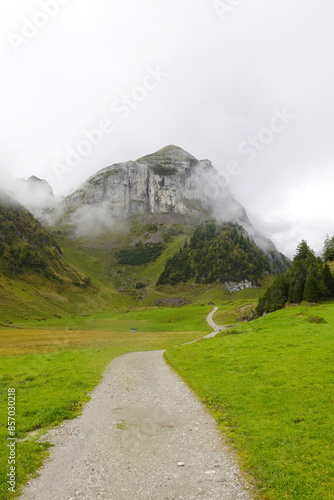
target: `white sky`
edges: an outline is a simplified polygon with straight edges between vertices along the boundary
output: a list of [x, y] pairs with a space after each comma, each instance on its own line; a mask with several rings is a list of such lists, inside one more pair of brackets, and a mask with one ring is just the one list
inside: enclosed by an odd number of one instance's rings
[[[49, 181], [57, 195], [67, 194], [99, 169], [114, 163], [140, 157], [169, 144], [178, 145], [200, 159], [208, 157], [219, 171], [226, 172], [230, 161], [238, 162], [240, 172], [231, 178], [231, 190], [246, 209], [255, 226], [274, 241], [280, 251], [292, 256], [298, 243], [304, 238], [318, 252], [326, 235], [334, 233], [334, 147], [333, 128], [334, 106], [334, 0], [218, 0], [219, 9], [213, 0], [37, 0], [1, 0], [0, 5], [0, 53], [1, 77], [0, 164], [3, 176], [26, 177], [36, 175]], [[59, 176], [54, 169], [55, 161], [64, 164], [69, 148], [75, 149], [84, 138], [84, 131], [95, 129], [105, 119], [112, 121], [115, 129], [104, 137], [78, 165]], [[259, 134], [261, 139], [256, 155], [242, 154], [237, 149]], [[143, 91], [142, 82], [154, 83], [147, 73], [157, 68], [165, 74], [154, 90]], [[293, 115], [288, 125], [278, 128], [274, 109]], [[120, 113], [119, 101], [132, 92], [135, 97]], [[45, 25], [28, 29], [27, 21]], [[276, 131], [262, 131], [274, 122]]]

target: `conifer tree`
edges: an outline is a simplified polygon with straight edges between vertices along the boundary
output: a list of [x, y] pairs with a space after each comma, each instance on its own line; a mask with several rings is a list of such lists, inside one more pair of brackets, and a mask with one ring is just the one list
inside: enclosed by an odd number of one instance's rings
[[334, 261], [334, 236], [330, 239], [328, 235], [327, 234], [324, 244], [323, 257], [325, 262], [332, 261]]
[[304, 300], [308, 301], [309, 302], [316, 302], [322, 298], [322, 293], [321, 284], [319, 280], [316, 276], [316, 275], [311, 272], [310, 272], [307, 277], [305, 284], [303, 296]]
[[297, 252], [294, 258], [294, 262], [295, 262], [309, 258], [308, 257], [310, 252], [312, 252], [312, 251], [305, 240], [301, 240], [303, 241], [298, 245], [297, 250]]
[[322, 279], [325, 287], [326, 297], [329, 298], [334, 298], [334, 277], [332, 274], [328, 264], [326, 263], [325, 263], [322, 270]]

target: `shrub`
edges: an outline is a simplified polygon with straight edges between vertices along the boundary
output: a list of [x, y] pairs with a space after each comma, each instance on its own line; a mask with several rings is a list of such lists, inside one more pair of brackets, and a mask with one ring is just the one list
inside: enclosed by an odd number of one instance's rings
[[134, 246], [130, 248], [120, 250], [115, 253], [115, 256], [119, 264], [136, 265], [141, 265], [149, 262], [154, 261], [161, 255], [165, 248], [163, 244], [159, 243], [150, 243], [144, 244], [140, 242]]

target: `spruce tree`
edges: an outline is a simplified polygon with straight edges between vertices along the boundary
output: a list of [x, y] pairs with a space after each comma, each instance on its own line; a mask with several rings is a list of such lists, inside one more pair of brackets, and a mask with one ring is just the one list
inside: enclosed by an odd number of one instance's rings
[[325, 263], [322, 270], [322, 279], [325, 287], [326, 297], [329, 298], [334, 298], [334, 277], [332, 274], [328, 264], [326, 263]]
[[312, 251], [305, 240], [302, 240], [300, 244], [299, 244], [297, 248], [297, 252], [294, 258], [294, 260], [293, 262], [301, 261], [308, 258], [310, 252], [312, 252]]
[[310, 302], [316, 302], [322, 298], [321, 295], [322, 289], [321, 291], [321, 286], [319, 282], [319, 280], [313, 273], [309, 273], [305, 283], [303, 298], [307, 301]]
[[324, 244], [323, 257], [325, 262], [332, 261], [334, 261], [334, 236], [330, 239], [328, 235], [327, 234]]

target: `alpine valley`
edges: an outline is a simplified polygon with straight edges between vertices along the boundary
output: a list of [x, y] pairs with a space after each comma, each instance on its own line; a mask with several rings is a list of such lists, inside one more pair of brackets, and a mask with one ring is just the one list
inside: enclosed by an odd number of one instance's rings
[[[233, 291], [258, 286], [271, 275], [286, 270], [291, 264], [275, 247], [273, 243], [256, 231], [249, 220], [245, 210], [234, 198], [224, 180], [208, 160], [198, 160], [178, 146], [169, 146], [137, 160], [112, 165], [97, 172], [73, 193], [57, 203], [50, 186], [36, 177], [23, 181], [35, 200], [42, 199], [42, 204], [26, 202], [19, 189], [16, 193], [1, 192], [0, 249], [0, 265], [1, 323], [6, 324], [19, 319], [71, 316], [78, 313], [91, 314], [100, 309], [152, 304], [167, 305], [191, 301], [210, 287]], [[20, 204], [24, 201], [30, 212]]]
[[[0, 191], [0, 413], [4, 416], [10, 407], [8, 395], [16, 394], [15, 426], [4, 418], [0, 428], [0, 442], [7, 443], [8, 432], [15, 434], [17, 454], [16, 484], [18, 493], [42, 465], [50, 445], [44, 435], [51, 428], [78, 416], [112, 360], [125, 354], [163, 351], [165, 360], [189, 385], [208, 408], [240, 457], [240, 466], [259, 493], [258, 498], [283, 499], [334, 498], [332, 466], [334, 457], [331, 442], [334, 423], [332, 397], [334, 382], [332, 365], [334, 306], [334, 236], [325, 240], [323, 258], [317, 257], [304, 240], [298, 247], [292, 263], [276, 249], [273, 243], [256, 230], [218, 172], [208, 160], [198, 160], [177, 146], [168, 146], [151, 155], [103, 168], [65, 199], [57, 199], [48, 183], [34, 176], [17, 182], [14, 188]], [[173, 443], [174, 425], [188, 425], [176, 405], [176, 421], [165, 412], [166, 420], [139, 418], [129, 424], [115, 413], [125, 402], [112, 400], [117, 407], [106, 417], [107, 427], [114, 426], [118, 436], [128, 436], [127, 427], [140, 429], [140, 440], [131, 441], [131, 450], [147, 442], [158, 446], [161, 426], [165, 425]], [[8, 489], [8, 447], [0, 446], [0, 499], [9, 500], [14, 496]], [[117, 385], [132, 398], [137, 394], [130, 371], [121, 369]], [[153, 364], [150, 377], [156, 383], [157, 366]], [[182, 462], [184, 474], [192, 464]], [[157, 458], [149, 452], [149, 465]], [[113, 449], [107, 450], [116, 465]], [[140, 366], [148, 365], [144, 354]], [[157, 403], [152, 399], [152, 417]], [[97, 466], [89, 460], [89, 471]], [[152, 397], [148, 384], [144, 389]]]

